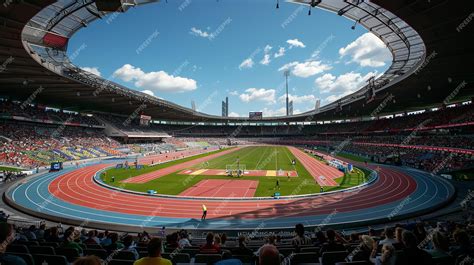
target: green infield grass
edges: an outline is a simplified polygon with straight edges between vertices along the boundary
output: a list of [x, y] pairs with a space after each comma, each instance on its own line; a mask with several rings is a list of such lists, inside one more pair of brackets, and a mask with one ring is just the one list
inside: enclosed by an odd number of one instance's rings
[[[246, 170], [296, 170], [299, 177], [272, 177], [268, 176], [258, 177], [243, 176], [237, 179], [248, 180], [255, 180], [259, 182], [255, 195], [257, 197], [271, 196], [276, 192], [280, 192], [281, 196], [314, 193], [320, 192], [320, 187], [306, 170], [302, 164], [297, 161], [295, 166], [290, 163], [295, 158], [289, 150], [289, 149], [283, 146], [249, 146], [210, 160], [206, 163], [198, 163], [190, 168], [221, 169], [226, 169], [226, 167], [238, 167], [243, 169], [244, 165]], [[137, 191], [145, 192], [149, 190], [154, 190], [161, 194], [177, 195], [204, 179], [230, 179], [226, 176], [186, 175], [177, 174], [182, 170], [173, 173], [142, 184], [128, 183], [120, 183], [121, 180], [136, 176], [187, 161], [188, 161], [222, 151], [223, 150], [213, 152], [199, 155], [153, 166], [146, 166], [140, 170], [132, 169], [111, 169], [107, 170], [105, 182], [110, 185], [117, 186], [121, 188]], [[351, 173], [335, 180], [342, 186], [330, 188], [327, 186], [326, 191], [345, 188], [360, 184], [365, 181], [365, 175], [360, 169], [356, 169]], [[280, 183], [280, 188], [276, 189], [276, 180], [278, 179]], [[115, 182], [111, 183], [110, 179], [111, 175], [115, 177]], [[104, 180], [104, 173], [101, 178]]]

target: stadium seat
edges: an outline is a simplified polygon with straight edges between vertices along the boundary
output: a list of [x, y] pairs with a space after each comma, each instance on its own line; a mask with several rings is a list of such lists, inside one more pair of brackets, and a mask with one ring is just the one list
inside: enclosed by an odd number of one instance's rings
[[147, 251], [147, 247], [136, 247], [134, 248], [138, 251], [136, 252], [143, 252], [141, 251], [146, 252]]
[[9, 254], [14, 255], [20, 257], [25, 261], [27, 265], [35, 265], [35, 263], [32, 255], [27, 253], [18, 253], [10, 252], [6, 252], [6, 254]]
[[454, 257], [448, 256], [447, 257], [443, 257], [433, 258], [433, 263], [436, 265], [450, 265], [455, 263], [455, 261]]
[[85, 250], [84, 251], [84, 255], [93, 255], [98, 257], [102, 259], [106, 259], [108, 255], [107, 256], [107, 251], [103, 249], [87, 249]]
[[281, 254], [286, 257], [288, 257], [290, 254], [295, 253], [296, 253], [295, 249], [293, 248], [278, 248], [278, 249], [280, 253]]
[[291, 264], [294, 265], [304, 263], [317, 263], [319, 260], [319, 254], [315, 252], [306, 252], [304, 253], [296, 253], [292, 256], [291, 260]]
[[134, 253], [130, 251], [119, 251], [114, 255], [114, 259], [123, 260], [136, 260]]
[[243, 263], [253, 263], [254, 259], [254, 257], [250, 255], [233, 255], [232, 257], [236, 259], [238, 259]]
[[103, 249], [103, 247], [101, 245], [97, 244], [86, 244], [88, 250], [89, 249]]
[[336, 264], [334, 265], [372, 265], [372, 263], [368, 261], [357, 261], [347, 262], [343, 261], [345, 262], [336, 262]]
[[133, 265], [134, 261], [130, 260], [125, 260], [113, 259], [109, 261], [108, 265]]
[[23, 253], [30, 253], [27, 246], [25, 245], [13, 244], [7, 245], [6, 252]]
[[348, 253], [347, 251], [336, 251], [334, 252], [324, 252], [321, 257], [321, 265], [333, 265], [337, 262], [344, 262], [346, 257], [347, 257]]
[[59, 243], [55, 242], [42, 242], [41, 241], [40, 246], [50, 246], [54, 248], [55, 248], [59, 247]]
[[372, 265], [372, 263], [368, 261], [355, 261], [349, 262], [343, 261], [345, 262], [336, 262], [335, 265]]
[[29, 246], [28, 248], [31, 254], [43, 254], [52, 255], [56, 255], [54, 248], [50, 246]]
[[181, 253], [185, 253], [189, 254], [192, 258], [193, 257], [197, 254], [199, 253], [199, 249], [193, 249], [185, 248], [181, 250]]
[[314, 252], [318, 253], [320, 252], [320, 248], [318, 247], [302, 247], [300, 250], [300, 252]]
[[68, 262], [73, 262], [76, 258], [80, 256], [80, 254], [78, 250], [73, 248], [57, 248], [56, 250], [56, 254], [58, 255], [62, 255], [66, 257]]
[[190, 255], [186, 253], [162, 253], [162, 255], [161, 256], [166, 259], [172, 260], [174, 264], [175, 263], [189, 263], [191, 258], [190, 259]]
[[24, 245], [29, 246], [39, 246], [39, 242], [37, 241], [22, 241], [18, 243]]
[[46, 261], [46, 264], [63, 265], [68, 265], [68, 261], [65, 256], [59, 255], [54, 255], [38, 254], [34, 254], [33, 257], [35, 264], [39, 264], [41, 265], [45, 263]]
[[222, 257], [221, 254], [196, 254], [195, 259], [195, 263], [200, 263], [213, 264], [218, 261], [220, 261]]

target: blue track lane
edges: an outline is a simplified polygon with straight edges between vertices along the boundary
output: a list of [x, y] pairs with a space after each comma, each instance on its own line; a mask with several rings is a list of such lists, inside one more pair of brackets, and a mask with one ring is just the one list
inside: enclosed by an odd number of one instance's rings
[[257, 227], [261, 229], [280, 228], [290, 227], [297, 223], [303, 223], [308, 226], [344, 224], [378, 220], [387, 221], [389, 216], [395, 218], [402, 216], [412, 216], [429, 210], [433, 210], [447, 202], [455, 194], [455, 189], [448, 181], [421, 171], [407, 168], [391, 167], [412, 177], [417, 182], [417, 188], [409, 197], [374, 207], [360, 209], [348, 212], [337, 212], [337, 207], [331, 215], [321, 215], [256, 219], [223, 218], [217, 219], [211, 219], [204, 222], [198, 220], [186, 218], [174, 218], [158, 216], [148, 216], [127, 214], [110, 211], [99, 210], [69, 203], [57, 198], [48, 191], [48, 185], [54, 179], [72, 170], [66, 169], [60, 172], [50, 173], [31, 179], [25, 183], [10, 189], [6, 194], [17, 205], [35, 213], [75, 220], [81, 222], [111, 223], [120, 225], [133, 226], [159, 227], [163, 226], [190, 229], [196, 228], [229, 229], [252, 229]]

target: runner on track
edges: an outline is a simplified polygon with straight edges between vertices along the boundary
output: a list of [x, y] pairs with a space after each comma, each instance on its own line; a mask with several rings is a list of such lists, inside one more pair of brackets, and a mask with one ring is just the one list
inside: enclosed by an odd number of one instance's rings
[[206, 205], [202, 204], [202, 209], [203, 213], [201, 219], [201, 221], [204, 221], [206, 219], [207, 213], [207, 209]]

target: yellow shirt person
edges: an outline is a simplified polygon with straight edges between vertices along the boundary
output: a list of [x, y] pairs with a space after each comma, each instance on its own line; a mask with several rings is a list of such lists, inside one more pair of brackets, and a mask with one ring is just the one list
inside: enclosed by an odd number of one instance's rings
[[134, 265], [172, 265], [171, 261], [167, 259], [160, 257], [144, 257], [134, 262]]
[[206, 205], [202, 204], [202, 209], [203, 213], [201, 219], [201, 221], [204, 221], [206, 219], [207, 213], [207, 209]]
[[158, 238], [152, 238], [148, 244], [147, 248], [148, 250], [148, 256], [140, 259], [134, 262], [133, 265], [172, 265], [171, 261], [167, 259], [161, 257], [162, 245], [162, 239]]

